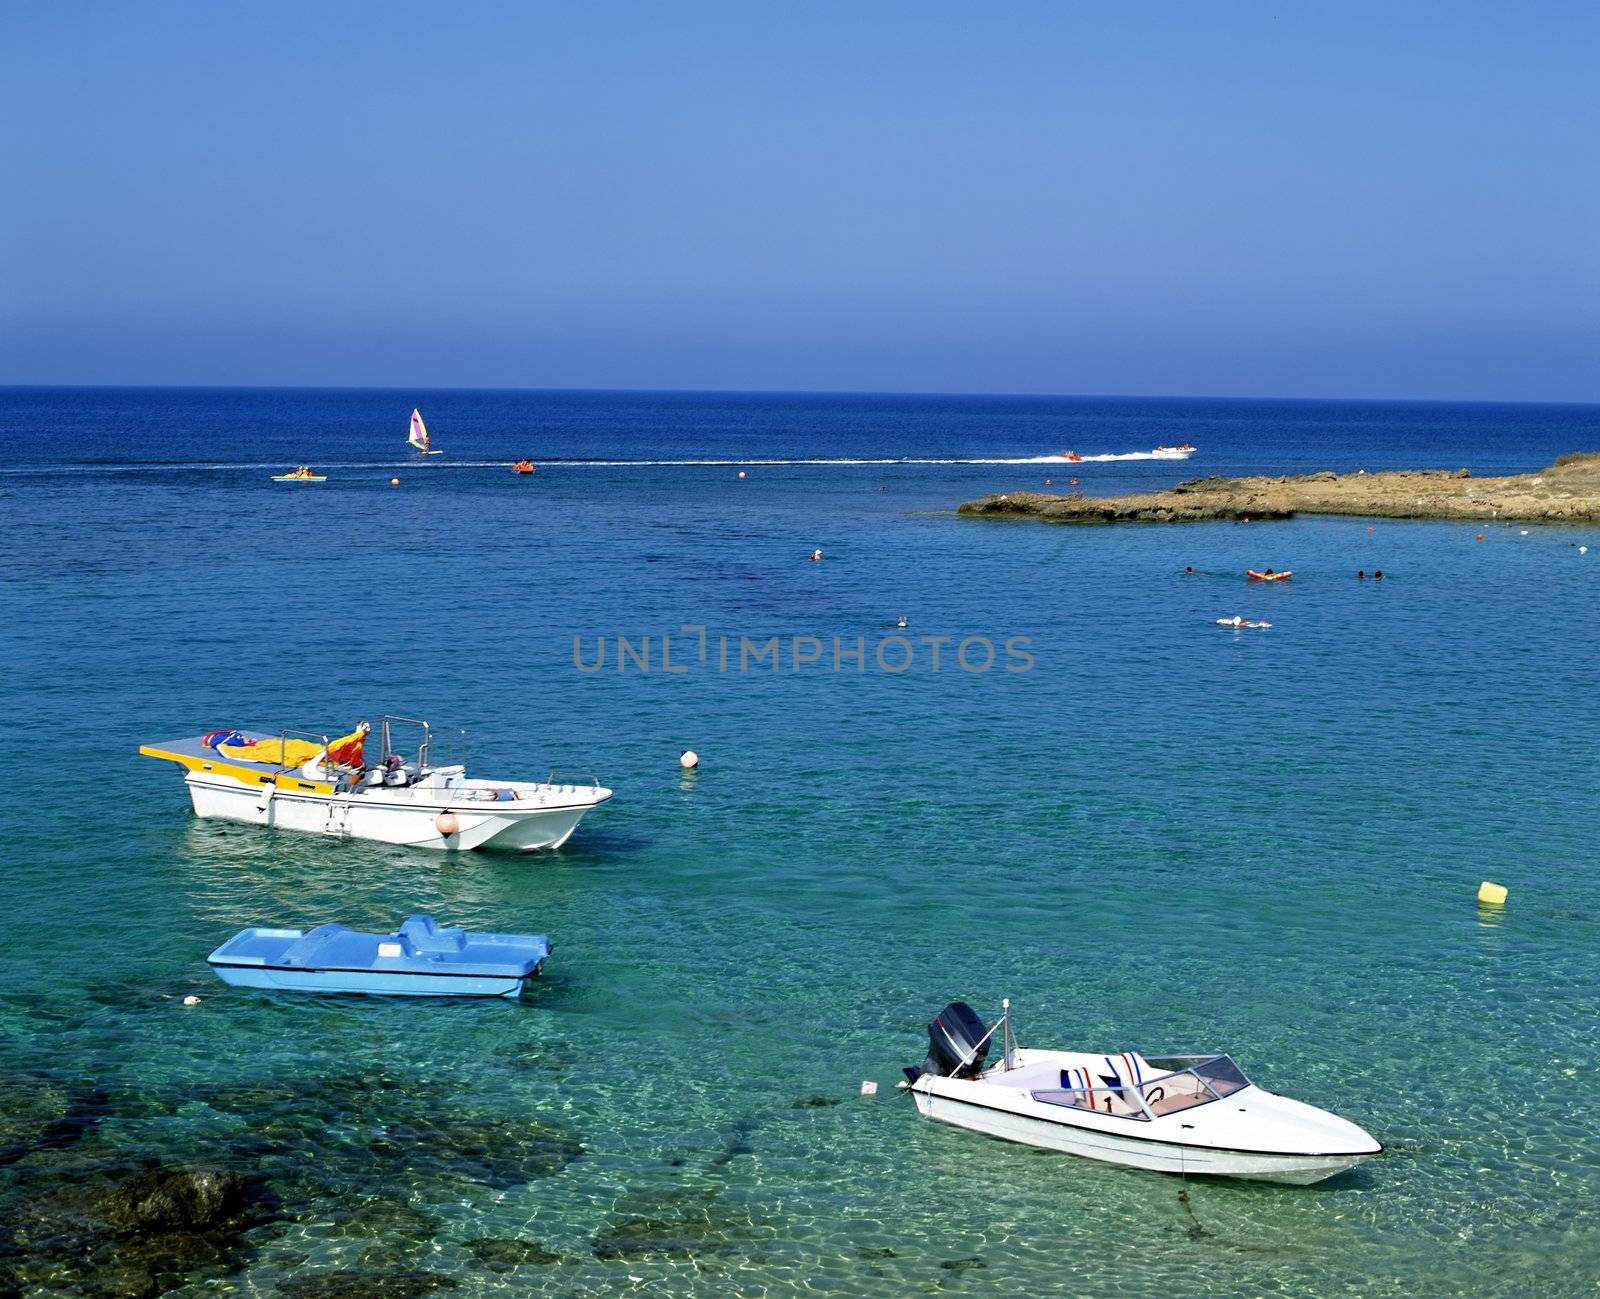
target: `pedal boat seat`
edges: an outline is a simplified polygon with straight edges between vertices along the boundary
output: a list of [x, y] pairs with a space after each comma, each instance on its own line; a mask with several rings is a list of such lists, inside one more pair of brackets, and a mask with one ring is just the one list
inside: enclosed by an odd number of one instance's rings
[[459, 928], [440, 928], [430, 915], [420, 914], [409, 917], [400, 927], [398, 932], [401, 939], [415, 955], [434, 954], [452, 954], [462, 952], [465, 946], [465, 931]]

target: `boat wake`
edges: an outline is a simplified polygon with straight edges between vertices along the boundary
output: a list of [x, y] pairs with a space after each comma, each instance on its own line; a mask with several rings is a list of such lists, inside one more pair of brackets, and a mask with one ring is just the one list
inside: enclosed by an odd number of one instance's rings
[[[1109, 462], [1186, 459], [1189, 453], [1149, 451], [1084, 455], [1071, 459], [1064, 454], [1011, 457], [955, 457], [951, 456], [675, 458], [601, 458], [552, 456], [536, 459], [536, 465], [580, 468], [735, 467], [980, 466], [1068, 465]], [[15, 466], [8, 471], [8, 475], [56, 473], [67, 471], [119, 473], [137, 472], [220, 471], [280, 469], [283, 462], [153, 461], [82, 460], [65, 463]], [[419, 467], [415, 456], [396, 459], [345, 461], [317, 461], [317, 470], [383, 470]], [[429, 460], [428, 470], [510, 468], [515, 460]]]

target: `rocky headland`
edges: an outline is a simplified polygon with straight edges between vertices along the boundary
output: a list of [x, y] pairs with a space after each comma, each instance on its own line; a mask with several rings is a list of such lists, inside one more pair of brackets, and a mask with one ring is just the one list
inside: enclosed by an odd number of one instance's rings
[[1564, 455], [1548, 468], [1531, 475], [1473, 478], [1466, 469], [1339, 474], [1328, 471], [1299, 476], [1191, 479], [1164, 491], [1118, 497], [1010, 492], [963, 503], [959, 513], [971, 516], [1025, 517], [1054, 522], [1174, 522], [1289, 518], [1297, 513], [1421, 519], [1503, 520], [1600, 524], [1600, 452]]

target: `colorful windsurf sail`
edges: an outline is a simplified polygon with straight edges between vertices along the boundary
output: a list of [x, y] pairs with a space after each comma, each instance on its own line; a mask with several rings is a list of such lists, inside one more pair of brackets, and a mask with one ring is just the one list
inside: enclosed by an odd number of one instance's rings
[[429, 437], [426, 427], [419, 410], [414, 408], [411, 414], [408, 441], [411, 446], [419, 451], [426, 452], [430, 450]]

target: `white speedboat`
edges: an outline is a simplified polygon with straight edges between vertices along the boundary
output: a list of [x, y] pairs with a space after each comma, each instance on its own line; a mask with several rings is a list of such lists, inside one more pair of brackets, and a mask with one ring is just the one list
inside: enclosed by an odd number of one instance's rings
[[1178, 459], [1185, 460], [1194, 454], [1195, 448], [1191, 445], [1186, 443], [1179, 446], [1158, 446], [1152, 449], [1151, 455], [1155, 458], [1164, 459]]
[[[337, 739], [294, 730], [265, 730], [263, 739], [235, 729], [140, 747], [140, 754], [181, 764], [196, 814], [345, 838], [354, 838], [447, 851], [487, 848], [521, 851], [561, 847], [586, 813], [613, 796], [591, 777], [563, 777], [553, 771], [545, 782], [470, 780], [465, 773], [465, 736], [458, 730], [443, 738], [427, 722], [387, 716], [378, 724], [379, 760], [370, 766], [363, 757], [368, 725]], [[436, 762], [449, 737], [455, 737], [454, 762]], [[404, 736], [409, 736], [409, 753], [400, 751]]]
[[[924, 1116], [1003, 1139], [1146, 1170], [1306, 1184], [1322, 1181], [1382, 1152], [1382, 1146], [1360, 1127], [1327, 1111], [1265, 1091], [1251, 1082], [1227, 1054], [1145, 1057], [1131, 1051], [1110, 1054], [1019, 1049], [1011, 1039], [1008, 1001], [1000, 1021], [988, 1030], [968, 1004], [957, 1002], [947, 1006], [929, 1026], [930, 1052], [921, 1069], [906, 1069], [908, 1088]], [[1000, 1029], [1003, 1046], [1001, 1063], [985, 1068], [990, 1039]]]

